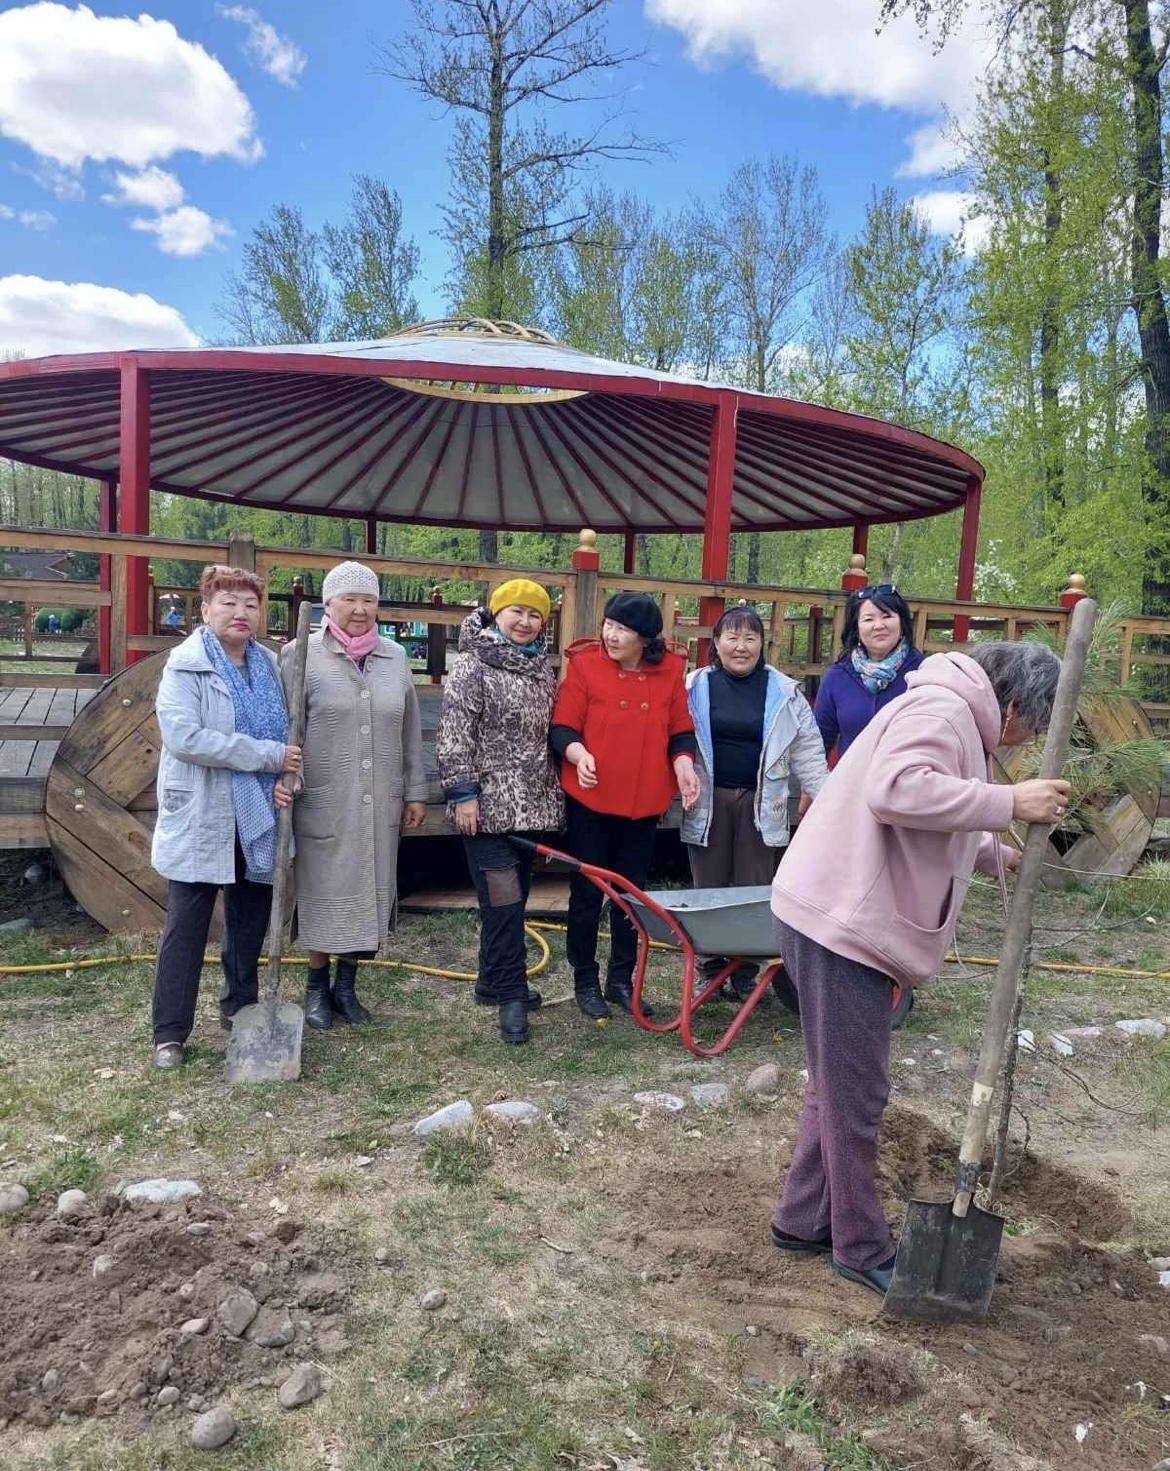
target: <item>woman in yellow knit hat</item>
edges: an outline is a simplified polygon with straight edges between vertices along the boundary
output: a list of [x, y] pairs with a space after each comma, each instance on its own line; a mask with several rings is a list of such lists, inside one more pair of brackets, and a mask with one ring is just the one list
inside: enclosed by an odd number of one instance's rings
[[534, 835], [558, 831], [564, 819], [560, 783], [549, 745], [549, 720], [557, 682], [547, 656], [545, 629], [551, 608], [547, 590], [528, 579], [516, 577], [495, 588], [485, 609], [475, 610], [462, 624], [457, 655], [446, 681], [435, 747], [439, 776], [457, 831], [461, 834], [478, 897], [481, 926], [476, 1000], [499, 1008], [500, 1037], [507, 1043], [522, 1043], [528, 1039], [528, 1012], [540, 1005], [540, 994], [527, 986], [524, 914], [533, 862], [508, 840], [510, 833]]

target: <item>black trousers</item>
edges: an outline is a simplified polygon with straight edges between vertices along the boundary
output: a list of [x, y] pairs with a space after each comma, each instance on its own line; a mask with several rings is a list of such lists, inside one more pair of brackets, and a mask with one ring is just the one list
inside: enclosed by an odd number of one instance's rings
[[501, 1004], [525, 999], [527, 992], [527, 963], [524, 927], [524, 915], [531, 882], [533, 858], [508, 840], [506, 835], [479, 833], [463, 837], [469, 870], [477, 891], [480, 922], [478, 985], [495, 993]]
[[[193, 1029], [203, 958], [218, 885], [170, 881], [168, 885], [167, 913], [157, 958], [152, 1001], [152, 1026], [155, 1045], [185, 1042]], [[268, 930], [272, 899], [272, 886], [248, 881], [243, 854], [237, 839], [235, 851], [236, 882], [223, 886], [225, 923], [221, 955], [224, 977], [220, 995], [221, 1011], [229, 1016], [258, 999], [258, 962]]]
[[[566, 795], [567, 850], [579, 860], [614, 871], [642, 889], [647, 882], [659, 816], [633, 819], [594, 811]], [[566, 952], [577, 990], [597, 985], [600, 979], [596, 955], [603, 894], [591, 881], [575, 874], [570, 877], [570, 898], [568, 914]], [[610, 912], [610, 951], [606, 982], [630, 982], [637, 955], [637, 934], [623, 914], [611, 905]]]

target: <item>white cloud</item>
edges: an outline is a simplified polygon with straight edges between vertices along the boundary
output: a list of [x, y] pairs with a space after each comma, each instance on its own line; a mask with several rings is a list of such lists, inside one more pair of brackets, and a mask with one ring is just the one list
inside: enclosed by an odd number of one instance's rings
[[159, 250], [166, 254], [181, 257], [194, 257], [214, 248], [220, 248], [220, 241], [234, 233], [226, 222], [214, 219], [204, 211], [194, 206], [186, 205], [161, 213], [154, 219], [139, 217], [131, 220], [131, 227], [136, 230], [156, 234]]
[[185, 190], [175, 175], [153, 166], [138, 173], [116, 172], [114, 179], [116, 192], [102, 196], [102, 202], [113, 205], [129, 205], [151, 209], [160, 212], [178, 208], [185, 200]]
[[21, 225], [38, 230], [44, 230], [56, 223], [56, 218], [50, 211], [34, 210], [17, 210], [5, 204], [0, 201], [0, 220], [14, 221]]
[[953, 190], [930, 191], [914, 196], [909, 202], [933, 233], [952, 237], [961, 236], [963, 247], [967, 254], [976, 254], [984, 248], [989, 237], [990, 223], [985, 216], [971, 214], [975, 196], [968, 192]]
[[78, 171], [87, 159], [124, 163], [137, 170], [184, 150], [251, 161], [262, 153], [250, 103], [222, 64], [197, 44], [183, 39], [170, 22], [147, 16], [100, 17], [82, 4], [74, 9], [49, 0], [0, 12], [0, 133], [25, 144], [33, 153], [65, 170]]
[[307, 63], [307, 55], [294, 43], [282, 36], [253, 9], [242, 6], [221, 6], [217, 7], [221, 16], [245, 26], [248, 32], [244, 45], [245, 53], [267, 74], [283, 85], [294, 88]]
[[690, 57], [699, 64], [710, 64], [722, 57], [747, 55], [767, 79], [781, 89], [904, 110], [931, 120], [910, 136], [911, 159], [901, 172], [918, 176], [935, 173], [953, 157], [941, 135], [944, 105], [961, 117], [971, 102], [976, 81], [983, 73], [991, 51], [983, 28], [974, 20], [957, 29], [938, 53], [929, 40], [920, 36], [912, 16], [905, 15], [876, 33], [878, 7], [874, 0], [823, 0], [814, 6], [795, 0], [643, 0], [650, 20], [672, 27], [686, 36]]
[[0, 356], [23, 354], [28, 356], [137, 348], [152, 349], [198, 346], [199, 340], [176, 310], [144, 294], [133, 294], [89, 283], [69, 283], [24, 275], [0, 277]]

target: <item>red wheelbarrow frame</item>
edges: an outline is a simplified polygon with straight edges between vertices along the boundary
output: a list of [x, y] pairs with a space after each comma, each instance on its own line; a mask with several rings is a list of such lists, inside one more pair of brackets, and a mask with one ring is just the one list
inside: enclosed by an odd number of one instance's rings
[[[546, 859], [560, 861], [594, 884], [621, 911], [634, 928], [637, 938], [637, 954], [632, 983], [632, 1014], [639, 1027], [659, 1035], [678, 1031], [686, 1048], [696, 1056], [710, 1057], [722, 1054], [739, 1033], [766, 990], [784, 967], [781, 959], [774, 960], [761, 970], [751, 994], [745, 999], [720, 1039], [710, 1047], [700, 1044], [693, 1035], [692, 1020], [695, 1011], [718, 992], [743, 961], [731, 958], [719, 974], [694, 993], [696, 958], [693, 941], [674, 915], [633, 883], [615, 872], [579, 860], [557, 849], [510, 834], [510, 841]], [[655, 915], [674, 935], [684, 962], [680, 1015], [668, 1023], [649, 1020], [642, 1008], [642, 994], [651, 941], [640, 915], [627, 900], [631, 899]]]

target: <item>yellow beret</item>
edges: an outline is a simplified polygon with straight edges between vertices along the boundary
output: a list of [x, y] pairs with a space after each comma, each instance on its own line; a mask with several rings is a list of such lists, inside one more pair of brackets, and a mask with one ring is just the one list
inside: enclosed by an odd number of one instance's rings
[[512, 606], [529, 608], [538, 612], [544, 622], [548, 620], [551, 606], [550, 596], [545, 589], [529, 579], [515, 578], [503, 583], [492, 591], [489, 601], [489, 610], [494, 617], [504, 608]]

